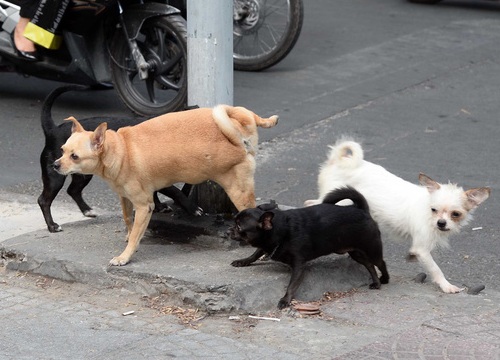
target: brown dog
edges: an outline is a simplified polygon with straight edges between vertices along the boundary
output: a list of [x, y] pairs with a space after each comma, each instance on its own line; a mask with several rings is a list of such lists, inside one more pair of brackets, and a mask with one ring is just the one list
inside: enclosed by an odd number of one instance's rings
[[[62, 147], [63, 155], [54, 164], [55, 170], [64, 175], [75, 173], [100, 175], [119, 194], [124, 218], [128, 232], [127, 236], [128, 244], [123, 253], [110, 261], [110, 265], [126, 265], [137, 249], [140, 241], [149, 223], [154, 206], [153, 192], [179, 182], [196, 184], [209, 180], [217, 182], [226, 192], [238, 210], [255, 207], [254, 181], [255, 163], [254, 157], [258, 142], [257, 126], [268, 128], [275, 126], [279, 118], [275, 115], [265, 119], [242, 107], [220, 105], [213, 108], [202, 108], [163, 115], [134, 126], [122, 128], [117, 131], [107, 130], [107, 123], [101, 123], [94, 132], [84, 130], [75, 118], [67, 118], [73, 122], [72, 134]], [[132, 223], [133, 208], [135, 208], [135, 218]]]

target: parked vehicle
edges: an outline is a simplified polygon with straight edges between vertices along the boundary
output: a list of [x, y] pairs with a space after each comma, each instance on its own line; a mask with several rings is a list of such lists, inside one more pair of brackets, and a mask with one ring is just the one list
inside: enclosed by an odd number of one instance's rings
[[179, 10], [167, 4], [150, 0], [82, 0], [71, 2], [67, 9], [60, 26], [63, 39], [61, 47], [55, 50], [39, 49], [42, 60], [34, 62], [27, 60], [18, 54], [10, 38], [18, 19], [19, 6], [5, 0], [0, 0], [0, 70], [52, 80], [78, 84], [99, 86], [101, 84], [111, 82], [121, 99], [129, 109], [138, 114], [146, 116], [152, 116], [180, 109], [185, 106], [187, 95], [187, 42], [186, 22]]
[[[76, 84], [99, 86], [108, 83], [114, 87], [123, 103], [133, 112], [143, 116], [152, 116], [184, 109], [187, 97], [187, 45], [186, 0], [86, 0], [72, 1], [65, 12], [60, 28], [63, 39], [61, 47], [55, 50], [39, 49], [43, 60], [35, 62], [25, 59], [16, 52], [11, 36], [19, 17], [19, 7], [12, 2], [0, 0], [0, 71], [16, 72], [23, 75]], [[268, 68], [278, 63], [292, 50], [300, 34], [303, 21], [303, 0], [234, 0], [233, 22], [234, 66], [237, 70], [256, 71]]]

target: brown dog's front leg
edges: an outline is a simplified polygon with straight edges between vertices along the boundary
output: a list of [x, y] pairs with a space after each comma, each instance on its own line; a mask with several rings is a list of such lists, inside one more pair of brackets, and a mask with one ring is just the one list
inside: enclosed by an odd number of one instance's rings
[[235, 260], [231, 263], [232, 266], [237, 267], [243, 267], [248, 266], [252, 263], [259, 259], [261, 256], [266, 255], [264, 251], [260, 249], [257, 249], [252, 255], [246, 258]]
[[128, 199], [124, 197], [120, 197], [120, 199], [124, 221], [126, 225], [127, 229], [127, 235], [125, 240], [128, 241], [129, 238], [133, 227], [133, 206], [132, 202]]
[[128, 238], [128, 243], [125, 249], [122, 254], [114, 258], [110, 261], [110, 265], [119, 266], [127, 264], [132, 256], [136, 251], [148, 225], [151, 218], [154, 207], [154, 203], [151, 203], [145, 206], [136, 207], [135, 217], [131, 232]]

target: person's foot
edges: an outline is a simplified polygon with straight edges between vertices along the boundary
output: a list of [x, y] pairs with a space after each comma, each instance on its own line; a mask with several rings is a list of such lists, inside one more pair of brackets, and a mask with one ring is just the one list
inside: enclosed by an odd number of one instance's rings
[[26, 59], [33, 61], [38, 61], [39, 59], [36, 49], [35, 44], [30, 40], [23, 36], [24, 30], [27, 24], [29, 23], [29, 19], [21, 18], [18, 23], [11, 36], [14, 49], [15, 49], [20, 56]]

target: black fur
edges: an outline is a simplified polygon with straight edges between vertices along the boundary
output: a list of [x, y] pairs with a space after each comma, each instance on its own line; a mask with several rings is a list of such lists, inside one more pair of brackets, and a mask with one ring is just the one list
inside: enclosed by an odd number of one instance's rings
[[[53, 167], [54, 161], [62, 156], [61, 147], [71, 135], [72, 123], [68, 121], [59, 125], [55, 124], [51, 114], [52, 106], [57, 97], [65, 92], [86, 90], [88, 87], [77, 85], [67, 85], [53, 90], [44, 101], [41, 114], [41, 123], [45, 138], [45, 146], [40, 156], [40, 160], [43, 188], [42, 194], [37, 199], [48, 228], [49, 232], [57, 232], [62, 230], [60, 226], [54, 222], [51, 212], [51, 204], [63, 186], [66, 177], [56, 172]], [[82, 191], [92, 179], [92, 175], [73, 174], [71, 183], [66, 191], [72, 197], [84, 215], [93, 217], [92, 208], [83, 200]], [[131, 117], [127, 118], [109, 117], [93, 117], [78, 120], [86, 130], [92, 131], [103, 122], [107, 122], [109, 129], [116, 130], [121, 127], [133, 125], [143, 122], [146, 118]], [[201, 210], [188, 199], [184, 193], [174, 186], [159, 190], [163, 194], [171, 198], [188, 212], [192, 214], [198, 214]], [[169, 207], [160, 202], [155, 192], [154, 198], [156, 210], [161, 211]]]
[[[243, 240], [254, 247], [259, 248], [250, 257], [233, 261], [231, 265], [238, 267], [247, 266], [267, 254], [272, 259], [288, 264], [292, 270], [291, 278], [285, 295], [278, 303], [278, 308], [282, 309], [290, 304], [298, 287], [301, 283], [306, 262], [318, 257], [334, 253], [340, 254], [349, 253], [353, 259], [366, 267], [372, 278], [371, 289], [379, 289], [382, 283], [386, 284], [389, 280], [389, 275], [383, 257], [383, 251], [379, 228], [377, 224], [370, 215], [368, 205], [365, 198], [353, 188], [345, 187], [331, 192], [324, 200], [322, 204], [314, 206], [284, 211], [258, 208], [242, 210], [235, 218], [235, 226], [232, 231], [232, 238], [238, 240]], [[344, 199], [351, 199], [355, 205], [347, 206], [334, 205]], [[378, 267], [382, 274], [379, 280], [374, 266]]]

